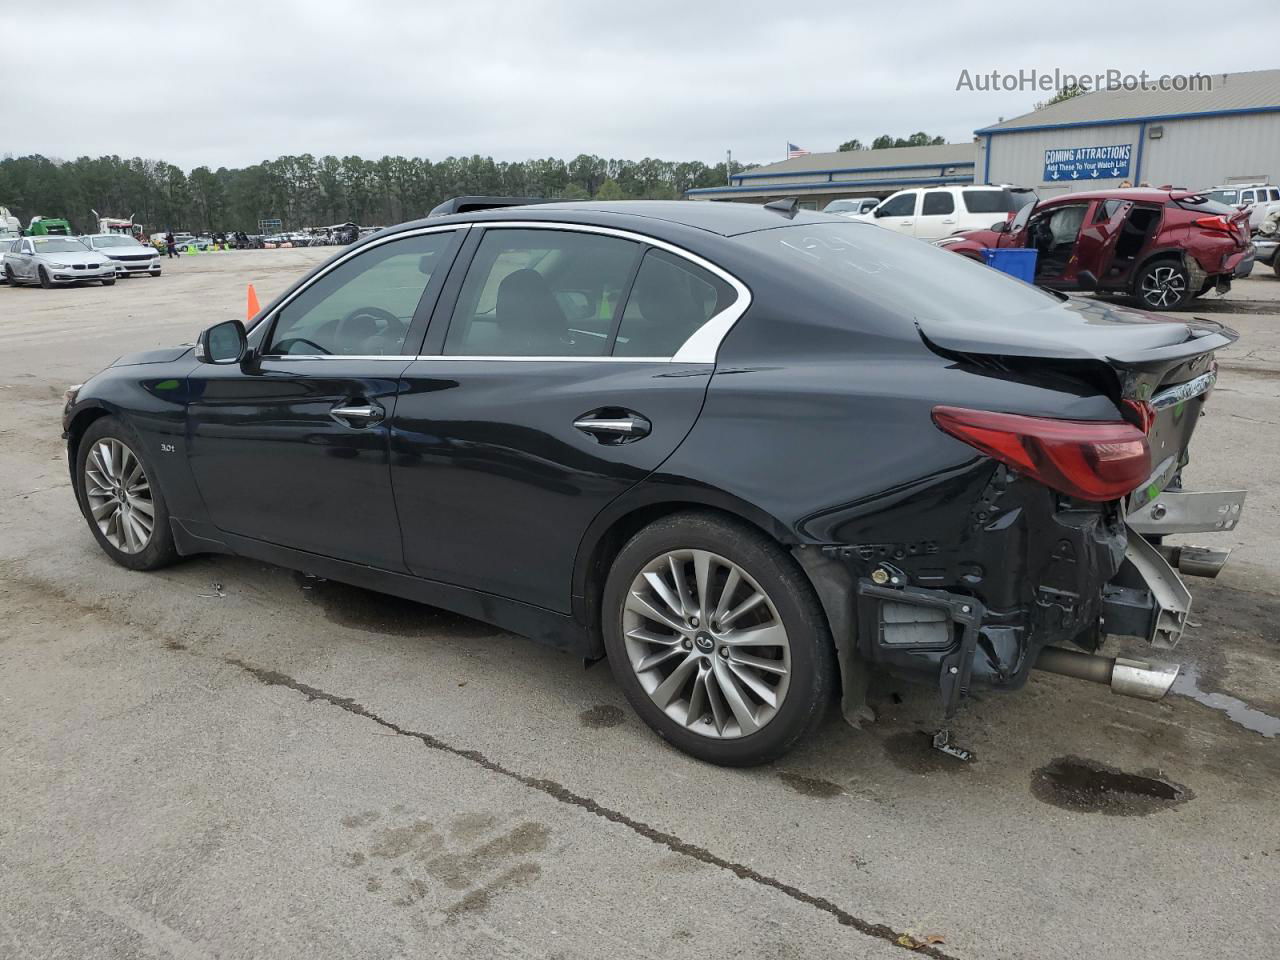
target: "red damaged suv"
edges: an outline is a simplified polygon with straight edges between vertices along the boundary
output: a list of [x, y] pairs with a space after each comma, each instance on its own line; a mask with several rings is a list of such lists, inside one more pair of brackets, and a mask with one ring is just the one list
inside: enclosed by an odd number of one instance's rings
[[935, 245], [982, 262], [982, 249], [1029, 247], [1038, 250], [1035, 279], [1037, 285], [1063, 290], [1088, 290], [1129, 297], [1147, 309], [1174, 310], [1214, 288], [1225, 292], [1234, 276], [1246, 276], [1253, 266], [1248, 214], [1189, 191], [1140, 188], [1063, 194], [1022, 207], [1010, 220], [995, 223], [990, 229], [963, 231], [935, 241]]

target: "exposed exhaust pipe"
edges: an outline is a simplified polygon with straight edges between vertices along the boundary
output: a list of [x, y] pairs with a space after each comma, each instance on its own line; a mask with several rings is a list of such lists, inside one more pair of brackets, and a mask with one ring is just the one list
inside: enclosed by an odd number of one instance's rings
[[1170, 689], [1180, 670], [1180, 665], [1159, 665], [1122, 658], [1110, 658], [1051, 646], [1043, 649], [1035, 665], [1036, 669], [1110, 686], [1113, 693], [1154, 701], [1162, 699]]

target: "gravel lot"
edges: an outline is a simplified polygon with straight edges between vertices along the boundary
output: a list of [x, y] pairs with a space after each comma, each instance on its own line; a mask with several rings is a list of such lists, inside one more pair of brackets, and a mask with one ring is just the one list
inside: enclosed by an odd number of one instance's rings
[[451, 614], [241, 560], [202, 557], [149, 576], [114, 567], [98, 549], [74, 506], [59, 435], [60, 393], [124, 353], [189, 340], [207, 323], [243, 314], [246, 281], [266, 300], [331, 249], [206, 254], [165, 263], [165, 276], [85, 289], [0, 289], [0, 875], [0, 957], [348, 958], [369, 957], [904, 957], [898, 938], [943, 938], [923, 952], [954, 957], [1260, 957], [1274, 954], [1280, 933], [1280, 738], [1264, 736], [1280, 713], [1280, 280], [1264, 270], [1198, 311], [1241, 330], [1194, 445], [1188, 484], [1249, 487], [1245, 521], [1233, 534], [1190, 539], [1236, 547], [1219, 581], [1193, 581], [1195, 623], [1176, 654], [1197, 677], [1159, 705], [1114, 697], [1104, 688], [1041, 674], [1019, 695], [978, 699], [960, 716], [956, 738], [978, 755], [966, 766], [926, 747], [932, 695], [887, 685], [874, 691], [879, 721], [858, 732], [833, 719], [818, 738], [776, 766], [737, 772], [701, 765], [663, 746], [629, 711], [604, 666], [585, 671], [571, 658]]

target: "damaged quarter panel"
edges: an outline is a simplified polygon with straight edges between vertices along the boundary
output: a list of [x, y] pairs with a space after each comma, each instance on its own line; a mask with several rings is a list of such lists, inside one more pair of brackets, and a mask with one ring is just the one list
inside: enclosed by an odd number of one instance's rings
[[[1052, 642], [1097, 646], [1102, 586], [1116, 574], [1124, 557], [1125, 531], [1120, 503], [1077, 501], [1000, 464], [941, 431], [930, 419], [934, 406], [946, 405], [1067, 420], [1120, 422], [1119, 380], [1091, 348], [1070, 345], [1071, 323], [1114, 333], [1114, 346], [1131, 351], [1186, 339], [1185, 326], [1128, 323], [1150, 317], [1111, 316], [1023, 285], [954, 257], [958, 282], [1000, 288], [980, 315], [959, 314], [974, 309], [971, 292], [950, 303], [911, 303], [890, 264], [880, 264], [833, 290], [825, 277], [811, 274], [803, 284], [784, 271], [757, 286], [752, 310], [725, 340], [698, 424], [655, 480], [689, 482], [707, 477], [706, 464], [715, 463], [715, 485], [734, 498], [761, 507], [787, 534], [794, 554], [810, 575], [829, 615], [847, 680], [858, 657], [910, 679], [939, 682], [946, 700], [958, 699], [971, 683], [1014, 688], [1023, 684], [1042, 646]], [[1041, 315], [1023, 336], [1031, 356], [1077, 363], [992, 364], [933, 348], [920, 329], [979, 328], [998, 310]], [[752, 234], [747, 240], [755, 249], [806, 248], [800, 227]], [[919, 605], [896, 602], [880, 585], [912, 592]], [[1009, 340], [1009, 329], [996, 327], [987, 337]], [[888, 285], [898, 298], [882, 296]]]

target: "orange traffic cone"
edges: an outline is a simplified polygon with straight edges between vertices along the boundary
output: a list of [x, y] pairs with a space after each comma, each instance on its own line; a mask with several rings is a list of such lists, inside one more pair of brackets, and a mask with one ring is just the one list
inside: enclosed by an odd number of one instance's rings
[[247, 290], [247, 313], [246, 320], [252, 320], [260, 311], [260, 306], [253, 283], [249, 283]]

